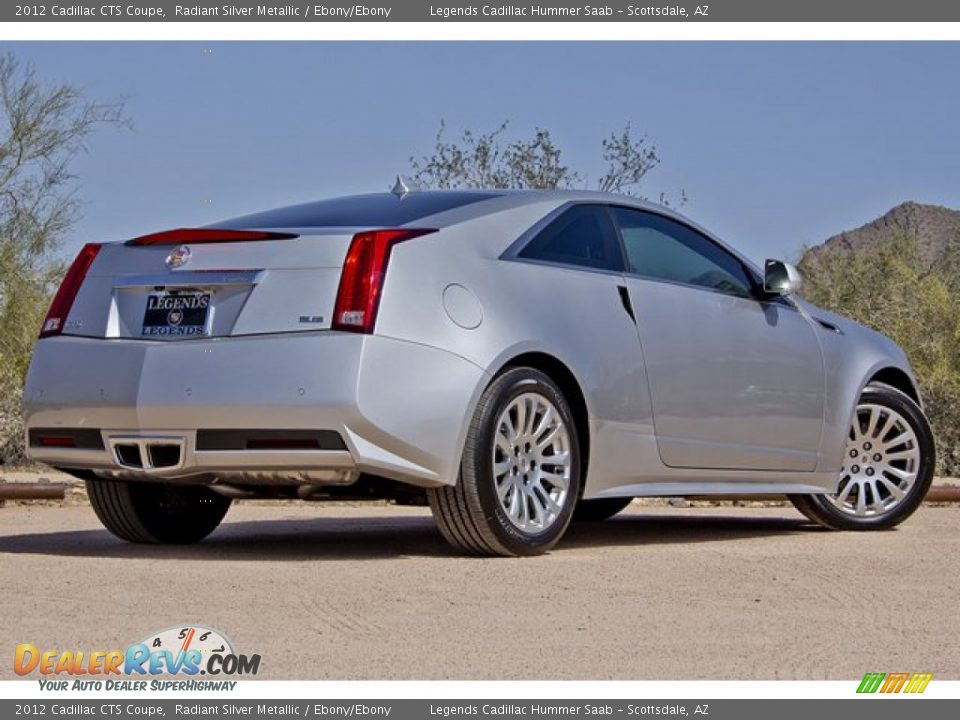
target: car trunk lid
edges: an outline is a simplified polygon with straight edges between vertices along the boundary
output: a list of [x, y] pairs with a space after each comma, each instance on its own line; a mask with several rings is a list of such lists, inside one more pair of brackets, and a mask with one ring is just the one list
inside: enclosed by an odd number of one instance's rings
[[65, 332], [85, 336], [163, 340], [329, 329], [345, 256], [354, 232], [340, 228], [329, 232], [311, 229], [309, 236], [265, 231], [196, 230], [184, 229], [146, 236], [124, 243], [104, 245], [90, 269], [70, 312]]

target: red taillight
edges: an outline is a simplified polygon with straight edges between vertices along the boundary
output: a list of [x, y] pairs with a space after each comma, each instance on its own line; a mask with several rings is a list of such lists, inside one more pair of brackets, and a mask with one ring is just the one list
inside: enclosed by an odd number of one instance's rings
[[40, 332], [40, 338], [61, 334], [63, 330], [67, 317], [88, 270], [101, 248], [100, 244], [91, 243], [84, 246], [68, 270], [50, 306]]
[[291, 239], [299, 236], [295, 234], [275, 232], [219, 229], [209, 228], [182, 228], [145, 235], [129, 240], [126, 244], [132, 246], [170, 245], [189, 243], [196, 244], [209, 243]]
[[371, 333], [374, 327], [391, 248], [397, 243], [437, 231], [433, 229], [391, 229], [358, 233], [353, 238], [345, 260], [336, 300], [332, 325], [333, 329], [363, 333]]
[[44, 447], [76, 447], [76, 442], [75, 438], [67, 436], [41, 436], [39, 439], [39, 444]]

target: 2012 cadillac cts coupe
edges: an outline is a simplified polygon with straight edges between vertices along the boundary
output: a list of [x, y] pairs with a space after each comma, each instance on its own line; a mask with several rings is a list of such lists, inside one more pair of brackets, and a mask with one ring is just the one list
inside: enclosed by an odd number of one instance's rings
[[760, 269], [703, 229], [669, 210], [621, 196], [586, 192], [486, 191], [406, 192], [338, 198], [254, 214], [199, 229], [179, 229], [81, 249], [53, 301], [34, 354], [24, 395], [30, 456], [85, 479], [95, 512], [111, 532], [133, 543], [180, 543], [201, 540], [218, 526], [233, 498], [379, 496], [427, 499], [445, 539], [467, 552], [500, 555], [533, 555], [554, 546], [573, 518], [601, 520], [623, 509], [634, 496], [785, 493], [808, 518], [830, 528], [860, 530], [892, 527], [914, 512], [931, 483], [935, 448], [907, 357], [891, 340], [798, 298], [799, 275], [779, 260]]

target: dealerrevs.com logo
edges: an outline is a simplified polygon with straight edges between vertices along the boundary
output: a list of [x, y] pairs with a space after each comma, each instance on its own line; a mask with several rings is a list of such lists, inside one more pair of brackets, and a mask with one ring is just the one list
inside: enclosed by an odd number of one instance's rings
[[[38, 673], [48, 679], [40, 682], [48, 689], [144, 689], [144, 681], [132, 686], [130, 682], [109, 680], [114, 677], [196, 676], [219, 677], [253, 676], [259, 672], [261, 655], [238, 653], [225, 635], [210, 627], [195, 624], [167, 628], [149, 635], [141, 641], [133, 643], [124, 650], [42, 649], [31, 643], [17, 644], [14, 655], [14, 672], [22, 676]], [[53, 680], [50, 676], [73, 676], [73, 682]], [[203, 689], [212, 689], [205, 682]], [[110, 687], [103, 686], [102, 677]]]
[[893, 694], [899, 693], [916, 694], [923, 693], [933, 676], [932, 673], [866, 673], [857, 689], [857, 693], [874, 694], [872, 693]]

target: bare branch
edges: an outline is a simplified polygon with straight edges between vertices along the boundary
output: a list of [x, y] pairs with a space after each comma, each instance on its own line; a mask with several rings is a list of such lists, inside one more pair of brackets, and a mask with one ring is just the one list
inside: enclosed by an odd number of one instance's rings
[[[537, 127], [532, 138], [505, 141], [509, 123], [504, 122], [492, 131], [478, 134], [466, 129], [457, 140], [448, 141], [444, 139], [445, 123], [441, 121], [432, 153], [419, 158], [411, 157], [410, 162], [415, 180], [423, 187], [439, 189], [466, 188], [539, 189], [562, 189], [585, 186], [585, 177], [562, 162], [562, 152], [547, 129]], [[646, 136], [634, 138], [629, 122], [620, 133], [613, 133], [602, 141], [602, 157], [608, 168], [598, 183], [598, 190], [639, 196], [639, 186], [644, 177], [661, 163], [656, 147], [650, 144]], [[661, 194], [661, 204], [671, 204], [665, 194]], [[687, 201], [686, 193], [681, 191], [680, 205]]]
[[647, 174], [660, 164], [660, 160], [656, 147], [649, 143], [646, 134], [636, 139], [632, 136], [632, 125], [628, 122], [619, 136], [615, 132], [602, 141], [603, 159], [608, 165], [608, 171], [600, 178], [599, 189], [605, 192], [617, 192], [627, 194], [632, 194]]

